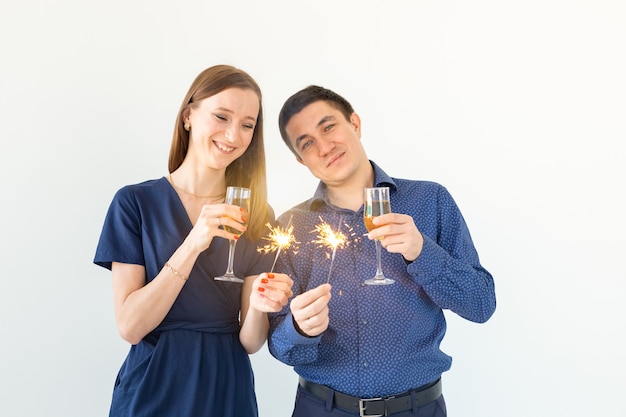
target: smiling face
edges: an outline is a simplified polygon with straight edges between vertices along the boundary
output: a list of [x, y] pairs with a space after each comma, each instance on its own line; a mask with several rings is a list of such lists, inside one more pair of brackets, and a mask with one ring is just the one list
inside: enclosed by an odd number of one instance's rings
[[360, 119], [356, 113], [352, 113], [349, 120], [337, 109], [325, 101], [321, 100], [309, 104], [291, 118], [285, 127], [290, 142], [298, 155], [297, 159], [310, 170], [312, 174], [330, 187], [340, 186], [355, 182], [362, 182], [364, 174], [366, 178], [371, 170], [371, 166], [361, 142], [361, 130]]
[[229, 88], [219, 93], [199, 101], [192, 106], [184, 120], [189, 126], [190, 139], [188, 152], [186, 158], [193, 158], [199, 165], [216, 170], [225, 170], [228, 165], [241, 156], [251, 143], [259, 112], [260, 106], [259, 98], [255, 92], [249, 89]]

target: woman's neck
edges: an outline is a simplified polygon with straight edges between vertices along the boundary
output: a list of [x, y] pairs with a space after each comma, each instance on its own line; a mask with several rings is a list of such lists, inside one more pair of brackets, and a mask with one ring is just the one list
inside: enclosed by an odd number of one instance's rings
[[225, 195], [226, 185], [225, 177], [223, 172], [219, 174], [205, 172], [201, 173], [185, 169], [182, 167], [173, 172], [168, 176], [168, 180], [176, 191], [185, 195], [199, 199], [205, 199], [209, 200], [223, 199]]

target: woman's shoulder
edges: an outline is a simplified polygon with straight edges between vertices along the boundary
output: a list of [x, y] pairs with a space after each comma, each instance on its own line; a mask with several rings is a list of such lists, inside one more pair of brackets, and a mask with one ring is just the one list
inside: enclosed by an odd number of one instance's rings
[[164, 177], [157, 179], [152, 179], [132, 184], [128, 184], [123, 186], [117, 190], [113, 197], [112, 204], [133, 205], [142, 204], [141, 201], [151, 201], [155, 198], [162, 196], [169, 184], [166, 179]]
[[118, 189], [116, 193], [121, 195], [126, 196], [139, 193], [148, 193], [152, 192], [156, 190], [162, 190], [165, 185], [167, 185], [167, 181], [165, 177], [161, 177], [161, 178], [142, 181], [137, 183], [129, 184], [125, 185]]

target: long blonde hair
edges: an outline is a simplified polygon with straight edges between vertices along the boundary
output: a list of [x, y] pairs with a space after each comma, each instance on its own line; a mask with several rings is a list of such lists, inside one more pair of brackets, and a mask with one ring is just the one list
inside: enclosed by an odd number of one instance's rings
[[168, 168], [170, 173], [176, 170], [182, 163], [187, 153], [189, 145], [189, 132], [184, 129], [184, 119], [197, 102], [221, 92], [229, 88], [238, 88], [252, 90], [257, 94], [259, 101], [259, 111], [251, 143], [244, 154], [230, 164], [226, 169], [226, 185], [249, 187], [252, 191], [249, 217], [246, 234], [251, 240], [257, 240], [261, 238], [266, 230], [265, 226], [270, 219], [270, 210], [267, 199], [266, 168], [263, 134], [262, 94], [260, 88], [254, 79], [244, 71], [229, 65], [217, 65], [206, 69], [197, 76], [190, 87], [181, 105], [177, 116], [170, 150]]

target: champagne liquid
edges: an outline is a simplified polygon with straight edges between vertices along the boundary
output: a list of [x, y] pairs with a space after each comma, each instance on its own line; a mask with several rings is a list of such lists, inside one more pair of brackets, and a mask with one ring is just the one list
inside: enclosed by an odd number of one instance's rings
[[367, 230], [371, 231], [378, 227], [373, 224], [374, 217], [391, 212], [390, 204], [390, 200], [373, 200], [365, 204], [364, 211], [364, 223]]
[[[245, 210], [249, 212], [250, 203], [250, 199], [248, 198], [234, 198], [228, 203], [230, 204], [238, 206], [245, 209]], [[224, 229], [229, 232], [239, 236], [243, 233], [241, 231], [228, 226], [224, 226]], [[242, 220], [240, 219], [234, 219], [234, 220], [239, 222]]]

